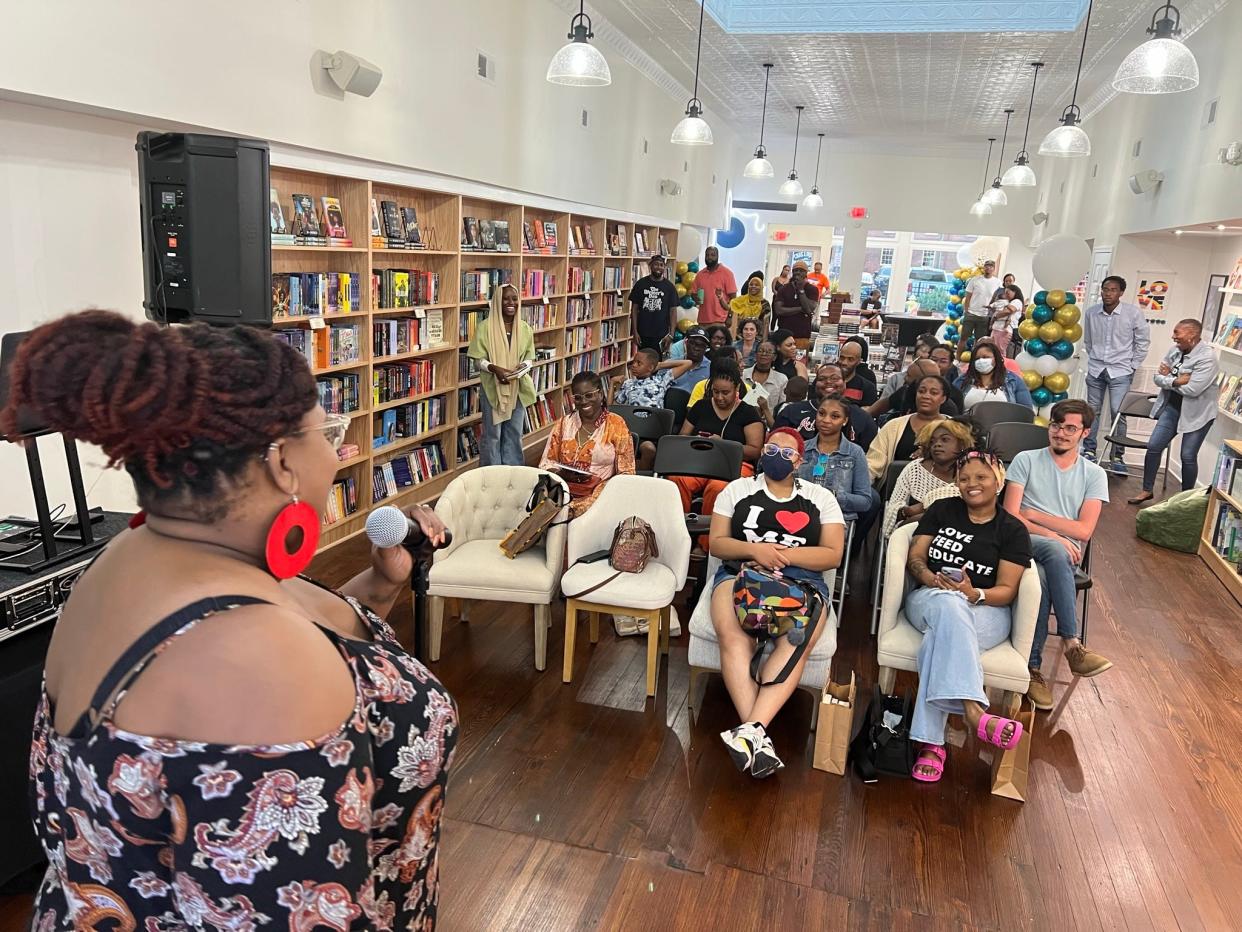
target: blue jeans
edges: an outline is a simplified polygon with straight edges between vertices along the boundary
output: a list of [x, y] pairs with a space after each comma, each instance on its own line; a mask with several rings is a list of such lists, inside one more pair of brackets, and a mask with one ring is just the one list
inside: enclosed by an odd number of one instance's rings
[[[1103, 404], [1106, 391], [1108, 396], [1110, 418], [1115, 416], [1120, 409], [1133, 380], [1133, 372], [1122, 375], [1110, 375], [1107, 371], [1096, 377], [1086, 376], [1087, 401], [1095, 413], [1095, 425], [1083, 443], [1083, 452], [1095, 455], [1098, 437], [1106, 435], [1111, 427], [1111, 421], [1107, 422], [1103, 419]], [[1118, 432], [1124, 436], [1126, 430], [1126, 420], [1123, 416], [1118, 423]], [[1120, 447], [1113, 447], [1113, 459], [1121, 459], [1123, 451]]]
[[480, 465], [524, 465], [524, 455], [521, 442], [525, 415], [525, 410], [520, 401], [516, 404], [513, 413], [507, 421], [496, 423], [494, 419], [495, 413], [488, 400], [486, 393], [481, 391], [482, 429], [480, 456]]
[[[1157, 422], [1148, 440], [1143, 473], [1143, 491], [1152, 492], [1162, 455], [1176, 436], [1180, 412], [1166, 405], [1158, 417]], [[1199, 450], [1214, 421], [1214, 419], [1196, 430], [1181, 434], [1180, 456], [1182, 490], [1194, 488], [1197, 480]]]
[[1078, 636], [1077, 597], [1075, 586], [1075, 568], [1064, 545], [1048, 537], [1031, 535], [1032, 553], [1041, 582], [1041, 598], [1029, 664], [1032, 669], [1039, 669], [1042, 662], [1042, 650], [1048, 636], [1050, 611], [1055, 611], [1057, 619], [1057, 634], [1062, 638], [1074, 638]]
[[906, 617], [916, 629], [925, 632], [917, 660], [919, 683], [914, 707], [911, 736], [914, 740], [942, 746], [948, 714], [962, 714], [964, 701], [974, 701], [986, 707], [988, 702], [984, 689], [981, 653], [1004, 642], [1009, 637], [1011, 626], [1010, 606], [971, 606], [960, 593], [921, 586], [907, 595], [904, 605]]

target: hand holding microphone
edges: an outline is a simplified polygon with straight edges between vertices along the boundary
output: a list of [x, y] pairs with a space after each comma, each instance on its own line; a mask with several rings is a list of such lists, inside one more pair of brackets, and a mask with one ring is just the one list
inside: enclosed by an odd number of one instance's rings
[[417, 506], [410, 515], [395, 506], [382, 506], [369, 513], [366, 523], [366, 535], [375, 548], [372, 557], [374, 570], [396, 586], [408, 581], [414, 565], [413, 552], [428, 545], [435, 550], [451, 544], [451, 534], [433, 511], [423, 506]]

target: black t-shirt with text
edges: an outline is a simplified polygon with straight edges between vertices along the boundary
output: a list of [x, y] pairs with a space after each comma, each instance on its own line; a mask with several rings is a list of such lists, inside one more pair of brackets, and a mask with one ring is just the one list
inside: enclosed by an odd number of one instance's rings
[[722, 419], [717, 413], [710, 398], [705, 397], [695, 404], [687, 411], [686, 420], [691, 424], [694, 431], [722, 437], [723, 439], [745, 443], [744, 427], [753, 423], [763, 423], [756, 406], [740, 401], [732, 414]]
[[914, 533], [916, 537], [928, 536], [932, 537], [928, 553], [928, 567], [934, 574], [947, 567], [957, 567], [965, 572], [976, 589], [989, 589], [996, 585], [999, 563], [1003, 560], [1026, 567], [1031, 559], [1031, 543], [1029, 533], [1021, 522], [998, 505], [995, 517], [987, 523], [977, 524], [970, 520], [964, 499], [954, 497], [935, 501], [923, 514]]
[[679, 301], [675, 286], [666, 278], [656, 279], [649, 275], [638, 280], [630, 291], [629, 300], [638, 304], [638, 328], [640, 336], [662, 338], [668, 334], [671, 309]]

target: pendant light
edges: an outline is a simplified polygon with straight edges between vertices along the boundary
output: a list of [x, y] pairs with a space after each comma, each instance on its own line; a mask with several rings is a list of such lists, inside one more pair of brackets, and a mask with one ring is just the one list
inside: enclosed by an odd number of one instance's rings
[[1112, 83], [1116, 91], [1139, 94], [1156, 94], [1177, 93], [1195, 88], [1199, 83], [1199, 71], [1197, 62], [1191, 51], [1176, 37], [1180, 35], [1180, 11], [1171, 3], [1167, 2], [1153, 14], [1151, 24], [1146, 31], [1152, 38], [1147, 40], [1130, 52], [1117, 71]]
[[703, 19], [706, 0], [700, 0], [700, 17], [693, 97], [688, 102], [684, 117], [676, 126], [671, 137], [671, 143], [689, 146], [705, 146], [714, 144], [711, 130], [707, 123], [701, 118], [702, 104], [697, 97], [703, 28]]
[[1084, 130], [1078, 125], [1081, 121], [1081, 111], [1075, 103], [1083, 64], [1094, 0], [1090, 0], [1084, 25], [1083, 39], [1073, 93], [1070, 105], [1066, 107], [1060, 120], [1061, 125], [1049, 132], [1042, 141], [1038, 151], [1040, 155], [1063, 158], [1089, 157], [1091, 151], [1090, 140]]
[[800, 198], [803, 193], [803, 187], [797, 176], [796, 167], [796, 158], [801, 116], [804, 106], [796, 105], [797, 119], [792, 167], [787, 179], [779, 188], [779, 193], [782, 197], [793, 198]]
[[766, 150], [763, 144], [764, 132], [766, 121], [766, 106], [770, 75], [773, 64], [767, 62], [762, 66], [765, 70], [765, 83], [760, 138], [753, 157], [744, 168], [743, 176], [752, 179], [766, 179], [774, 177], [774, 169], [771, 163], [766, 157]]
[[811, 191], [802, 202], [802, 206], [811, 209], [817, 209], [823, 207], [823, 200], [819, 193], [818, 182], [818, 175], [822, 151], [822, 143], [825, 133], [818, 133], [817, 158], [814, 183]]
[[987, 179], [990, 167], [990, 159], [995, 137], [988, 137], [989, 146], [987, 158], [985, 165], [985, 170], [980, 195], [971, 207], [969, 212], [971, 216], [978, 217], [986, 216], [992, 214], [992, 207], [983, 198], [983, 192], [987, 185]]
[[573, 86], [603, 86], [611, 84], [610, 69], [602, 53], [587, 41], [594, 37], [591, 21], [584, 9], [584, 0], [580, 0], [580, 12], [572, 18], [568, 37], [571, 41], [556, 52], [547, 68], [546, 79], [549, 83]]
[[1010, 118], [1014, 110], [1010, 108], [1005, 110], [1006, 120], [1002, 141], [1002, 146], [999, 153], [997, 174], [991, 186], [983, 195], [982, 200], [989, 204], [992, 208], [1007, 206], [1007, 195], [1003, 189], [1000, 174], [1000, 167], [1003, 162], [1004, 149], [1007, 139], [1007, 132]]
[[1001, 184], [1006, 187], [1031, 187], [1036, 185], [1037, 181], [1035, 173], [1029, 166], [1029, 160], [1027, 149], [1031, 116], [1034, 104], [1036, 83], [1039, 69], [1044, 66], [1042, 62], [1034, 62], [1030, 64], [1034, 70], [1031, 97], [1021, 151], [1018, 154], [1013, 165], [1005, 172], [1001, 179]]

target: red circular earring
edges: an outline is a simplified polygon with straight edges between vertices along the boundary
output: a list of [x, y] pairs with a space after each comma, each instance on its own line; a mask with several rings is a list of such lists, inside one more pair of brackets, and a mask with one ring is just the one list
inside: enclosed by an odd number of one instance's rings
[[[310, 563], [315, 553], [320, 537], [320, 520], [313, 507], [294, 496], [291, 502], [280, 510], [268, 531], [265, 548], [265, 557], [268, 571], [277, 579], [289, 579], [301, 573]], [[289, 550], [289, 537], [295, 530], [301, 532], [301, 542], [293, 551]]]

